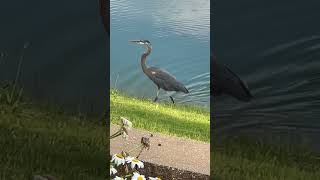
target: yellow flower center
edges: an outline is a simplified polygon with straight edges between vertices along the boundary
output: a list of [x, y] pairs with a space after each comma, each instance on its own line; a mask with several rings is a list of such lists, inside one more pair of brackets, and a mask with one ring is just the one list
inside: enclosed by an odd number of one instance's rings
[[124, 158], [121, 154], [116, 154], [116, 157], [121, 158], [121, 159]]
[[139, 180], [143, 180], [142, 176], [140, 176], [136, 179]]
[[137, 159], [133, 159], [132, 162], [137, 163], [140, 161]]

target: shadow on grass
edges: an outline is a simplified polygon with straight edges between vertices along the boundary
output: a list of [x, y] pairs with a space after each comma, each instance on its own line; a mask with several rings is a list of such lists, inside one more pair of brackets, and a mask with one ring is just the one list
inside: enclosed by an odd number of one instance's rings
[[276, 145], [264, 143], [261, 141], [254, 140], [248, 137], [221, 139], [215, 142], [215, 143], [211, 153], [211, 174], [217, 178], [215, 179], [226, 179], [249, 180], [254, 179], [269, 180], [288, 179], [293, 180], [316, 179], [320, 177], [320, 160], [316, 154], [311, 152], [307, 147], [301, 147], [289, 145]]
[[50, 174], [60, 179], [104, 179], [107, 172], [106, 167], [107, 162], [106, 148], [108, 148], [105, 134], [106, 128], [93, 122], [87, 121], [82, 121], [75, 117], [64, 115], [59, 115], [44, 111], [40, 111], [35, 108], [24, 107], [19, 111], [14, 113], [5, 111], [6, 106], [1, 106], [0, 117], [0, 170], [0, 179], [29, 179], [36, 174]]

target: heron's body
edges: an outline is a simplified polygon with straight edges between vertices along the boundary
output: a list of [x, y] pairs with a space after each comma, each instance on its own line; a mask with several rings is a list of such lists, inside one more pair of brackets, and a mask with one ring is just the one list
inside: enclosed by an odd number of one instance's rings
[[172, 91], [188, 93], [189, 91], [185, 87], [183, 84], [176, 80], [176, 78], [168, 73], [167, 72], [155, 67], [150, 67], [148, 68], [151, 73], [151, 76], [147, 75], [158, 87], [166, 91]]
[[[171, 75], [167, 72], [158, 68], [154, 67], [148, 67], [146, 64], [146, 59], [148, 55], [150, 55], [152, 49], [151, 47], [151, 43], [147, 40], [140, 40], [136, 41], [130, 41], [135, 43], [144, 45], [146, 48], [146, 52], [143, 53], [141, 57], [141, 66], [143, 71], [148, 77], [151, 80], [156, 84], [158, 88], [157, 95], [154, 101], [158, 100], [159, 90], [162, 89], [166, 91], [172, 91], [188, 93], [190, 92], [187, 89], [181, 82], [177, 81], [175, 77]], [[174, 99], [170, 96], [171, 99], [174, 104]]]
[[216, 96], [223, 94], [227, 94], [232, 96], [241, 101], [246, 101], [246, 102], [250, 101], [253, 97], [249, 90], [248, 86], [234, 73], [226, 66], [217, 62], [214, 56], [212, 57], [213, 61], [213, 70], [212, 68], [213, 74], [213, 95]]

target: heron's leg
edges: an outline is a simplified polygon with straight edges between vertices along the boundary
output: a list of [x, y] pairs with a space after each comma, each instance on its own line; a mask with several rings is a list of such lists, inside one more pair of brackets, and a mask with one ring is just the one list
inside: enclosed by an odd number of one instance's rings
[[155, 97], [154, 101], [155, 103], [158, 99], [159, 94], [160, 90], [160, 88], [158, 88], [156, 97]]
[[173, 100], [172, 96], [169, 96], [173, 104], [175, 104], [174, 100]]
[[170, 98], [173, 104], [175, 104], [173, 97], [167, 92], [169, 91], [166, 91], [166, 93]]

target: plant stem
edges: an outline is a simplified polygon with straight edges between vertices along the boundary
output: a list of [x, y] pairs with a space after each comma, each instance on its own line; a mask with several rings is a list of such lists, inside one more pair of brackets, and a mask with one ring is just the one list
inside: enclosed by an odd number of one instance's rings
[[11, 101], [15, 92], [16, 86], [20, 75], [22, 63], [23, 59], [26, 46], [26, 44], [25, 44], [23, 49], [22, 51], [22, 55], [21, 53], [20, 59], [19, 61], [17, 70], [14, 83], [13, 86], [13, 88], [11, 94]]
[[110, 139], [112, 139], [121, 135], [122, 133], [122, 131], [120, 130], [114, 134], [110, 136]]
[[127, 152], [129, 153], [139, 148], [143, 147], [144, 146], [140, 145], [134, 148]]

